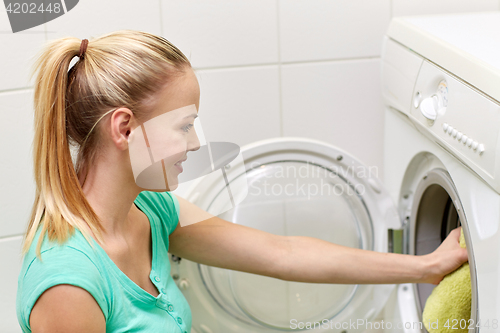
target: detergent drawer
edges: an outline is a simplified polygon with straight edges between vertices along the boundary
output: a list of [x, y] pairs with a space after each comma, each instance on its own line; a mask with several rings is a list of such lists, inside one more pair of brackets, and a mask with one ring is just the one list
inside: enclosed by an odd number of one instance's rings
[[382, 56], [382, 91], [385, 103], [403, 113], [408, 114], [410, 110], [413, 90], [423, 59], [412, 51], [393, 40], [384, 36]]

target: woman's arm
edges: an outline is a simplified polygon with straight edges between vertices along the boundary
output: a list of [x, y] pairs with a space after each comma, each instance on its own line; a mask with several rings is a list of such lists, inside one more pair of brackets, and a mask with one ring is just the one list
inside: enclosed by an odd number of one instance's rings
[[48, 289], [39, 297], [32, 310], [29, 320], [32, 333], [65, 333], [69, 332], [80, 333], [105, 333], [106, 329], [105, 318], [98, 304], [90, 293], [83, 289], [72, 285], [67, 285], [61, 284]]
[[196, 262], [212, 266], [253, 273], [273, 277], [278, 277], [284, 269], [281, 265], [286, 256], [285, 237], [278, 236], [255, 229], [225, 221], [208, 213], [181, 197], [177, 197], [180, 205], [180, 222], [169, 238], [169, 252], [177, 256]]
[[459, 246], [460, 229], [455, 229], [435, 252], [422, 256], [416, 256], [368, 251], [338, 245], [314, 238], [297, 236], [289, 237], [275, 235], [222, 220], [207, 213], [188, 201], [178, 197], [180, 206], [180, 223], [170, 237], [170, 252], [180, 257], [207, 265], [263, 275], [291, 281], [323, 283], [362, 284], [408, 283], [412, 282], [429, 283], [438, 283], [444, 276], [457, 268], [467, 260], [467, 252]]
[[467, 261], [467, 251], [459, 246], [460, 229], [455, 229], [451, 233], [435, 252], [422, 256], [417, 256], [369, 251], [341, 246], [317, 239], [308, 237], [287, 237], [288, 253], [285, 258], [287, 270], [283, 275], [285, 280], [307, 282], [358, 284], [415, 283], [439, 283], [445, 275], [457, 269], [463, 262]]

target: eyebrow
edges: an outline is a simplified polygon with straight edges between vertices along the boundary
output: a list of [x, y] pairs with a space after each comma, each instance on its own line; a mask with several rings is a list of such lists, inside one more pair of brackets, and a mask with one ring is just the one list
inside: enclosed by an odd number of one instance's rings
[[187, 116], [186, 116], [182, 119], [190, 118], [188, 117], [193, 117], [195, 119], [199, 116], [196, 114], [192, 114]]

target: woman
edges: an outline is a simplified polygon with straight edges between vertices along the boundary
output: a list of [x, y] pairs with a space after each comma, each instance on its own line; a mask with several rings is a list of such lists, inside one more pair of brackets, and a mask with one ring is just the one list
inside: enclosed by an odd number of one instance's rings
[[[263, 275], [291, 281], [358, 284], [371, 283], [436, 283], [467, 260], [467, 252], [458, 245], [459, 229], [454, 230], [436, 251], [424, 257], [374, 252], [344, 247], [313, 238], [278, 236], [228, 222], [210, 215], [187, 201], [168, 192], [144, 191], [135, 182], [129, 152], [130, 137], [135, 129], [148, 120], [188, 106], [198, 111], [200, 93], [197, 79], [186, 57], [164, 38], [138, 31], [120, 31], [94, 39], [91, 43], [74, 38], [63, 38], [49, 43], [36, 62], [34, 164], [37, 193], [23, 249], [25, 255], [18, 288], [17, 311], [19, 321], [24, 332], [190, 332], [191, 316], [189, 306], [170, 276], [167, 252], [204, 264]], [[176, 152], [165, 160], [169, 190], [174, 190], [188, 152], [199, 149], [199, 141], [192, 128], [195, 114], [173, 125], [168, 138], [168, 148]], [[75, 165], [70, 152], [70, 143], [79, 147]], [[78, 55], [79, 61], [70, 69], [70, 61]]]

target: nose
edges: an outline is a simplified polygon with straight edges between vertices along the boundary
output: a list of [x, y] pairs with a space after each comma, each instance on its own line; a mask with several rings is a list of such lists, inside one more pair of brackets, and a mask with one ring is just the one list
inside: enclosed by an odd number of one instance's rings
[[187, 149], [189, 151], [195, 151], [199, 149], [200, 147], [200, 142], [198, 137], [196, 133], [196, 131], [192, 131], [192, 133], [189, 138]]

